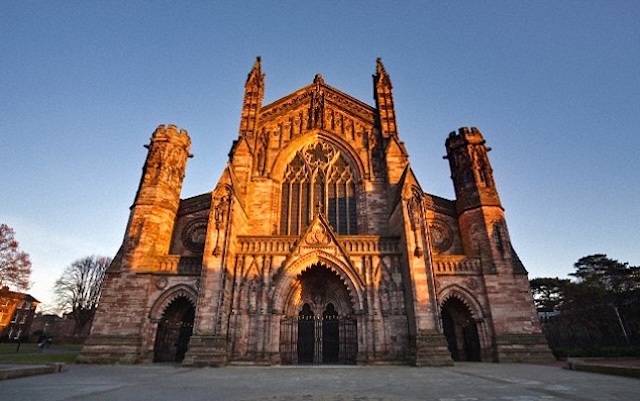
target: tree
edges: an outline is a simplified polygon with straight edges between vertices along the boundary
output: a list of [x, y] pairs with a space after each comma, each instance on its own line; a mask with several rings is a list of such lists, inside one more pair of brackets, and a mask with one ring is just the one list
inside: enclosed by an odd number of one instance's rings
[[607, 258], [606, 254], [596, 254], [580, 258], [574, 265], [576, 271], [570, 275], [577, 278], [577, 283], [582, 286], [596, 302], [618, 303], [622, 303], [637, 295], [638, 290], [640, 290], [640, 267], [629, 266], [629, 263], [620, 263], [619, 261]]
[[106, 271], [111, 262], [111, 258], [92, 255], [75, 261], [63, 271], [62, 276], [55, 282], [54, 291], [57, 298], [57, 304], [61, 311], [68, 312], [75, 321], [74, 335], [80, 334], [87, 324], [92, 321], [96, 309], [99, 302], [102, 286]]
[[640, 344], [640, 268], [608, 258], [606, 254], [593, 254], [579, 259], [574, 265], [575, 271], [569, 275], [575, 280], [552, 278], [538, 278], [530, 281], [532, 292], [539, 311], [557, 311], [560, 313], [544, 323], [546, 333], [552, 337], [553, 343], [560, 346], [579, 347], [617, 346], [631, 344]]
[[30, 286], [31, 266], [31, 262], [28, 254], [20, 250], [19, 244], [15, 239], [15, 232], [11, 227], [3, 223], [0, 226], [0, 289], [6, 286], [21, 291], [28, 290]]
[[549, 312], [558, 311], [564, 302], [566, 288], [568, 287], [570, 283], [569, 279], [551, 278], [543, 277], [545, 278], [537, 278], [530, 280], [530, 284], [533, 295], [534, 301], [539, 312]]

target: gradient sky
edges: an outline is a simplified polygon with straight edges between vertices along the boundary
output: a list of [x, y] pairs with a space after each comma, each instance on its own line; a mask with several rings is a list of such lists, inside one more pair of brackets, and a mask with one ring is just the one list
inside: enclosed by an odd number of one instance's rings
[[463, 126], [477, 126], [485, 137], [513, 244], [532, 277], [568, 275], [579, 258], [596, 252], [640, 266], [640, 37], [640, 1], [397, 1], [369, 1], [263, 1], [259, 2], [165, 1], [2, 1], [0, 13], [0, 221], [12, 225], [23, 250], [31, 254], [33, 267], [31, 295], [50, 305], [53, 282], [72, 261], [93, 254], [113, 256], [120, 245], [147, 151], [143, 147], [158, 124], [174, 124], [190, 132], [194, 157], [189, 161], [182, 197], [188, 197], [211, 191], [220, 176], [232, 143], [237, 136], [245, 80], [256, 56], [261, 56], [266, 80], [265, 105], [311, 82], [319, 72], [329, 84], [373, 106], [372, 76], [376, 58], [381, 57], [393, 83], [399, 134], [409, 152], [411, 165], [425, 191], [450, 199], [454, 197], [444, 145], [448, 133]]

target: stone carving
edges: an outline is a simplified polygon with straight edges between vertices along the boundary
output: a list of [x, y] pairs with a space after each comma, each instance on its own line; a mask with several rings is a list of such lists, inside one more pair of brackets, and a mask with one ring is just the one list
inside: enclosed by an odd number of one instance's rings
[[258, 136], [256, 146], [256, 169], [260, 175], [264, 175], [266, 166], [266, 157], [268, 145], [268, 134], [262, 131]]
[[202, 253], [204, 250], [207, 228], [207, 218], [197, 218], [188, 223], [183, 229], [181, 237], [183, 245], [189, 250], [196, 253]]
[[416, 244], [414, 251], [414, 257], [422, 257], [424, 253], [422, 248], [420, 245], [420, 237], [418, 232], [422, 224], [423, 219], [422, 204], [422, 198], [418, 190], [414, 188], [412, 191], [413, 196], [407, 200], [407, 210], [411, 229], [414, 235], [414, 239]]
[[326, 143], [317, 142], [311, 145], [306, 148], [303, 154], [308, 164], [313, 168], [320, 167], [321, 169], [325, 169], [327, 164], [333, 159], [337, 152], [334, 147]]
[[180, 153], [184, 151], [176, 146], [168, 145], [158, 145], [156, 144], [151, 147], [145, 167], [145, 171], [143, 181], [144, 185], [152, 185], [160, 183], [166, 183], [170, 185], [174, 185], [184, 177], [185, 164], [183, 158]]
[[383, 178], [385, 175], [385, 167], [384, 153], [378, 130], [374, 130], [373, 132], [365, 132], [365, 136], [366, 136], [371, 155], [373, 175], [377, 177]]
[[414, 196], [408, 200], [407, 205], [409, 217], [409, 221], [412, 229], [414, 231], [418, 229], [420, 224], [421, 211], [420, 208], [420, 199], [416, 196]]
[[220, 233], [228, 217], [230, 205], [231, 205], [231, 198], [232, 192], [231, 188], [227, 187], [225, 189], [225, 194], [214, 200], [215, 204], [214, 211], [214, 219], [216, 231], [216, 243], [214, 247], [213, 254], [215, 256], [220, 256], [221, 252], [220, 241]]
[[157, 289], [162, 290], [167, 287], [168, 283], [168, 281], [166, 277], [158, 277], [155, 284]]
[[452, 246], [453, 242], [453, 231], [445, 221], [437, 219], [433, 221], [429, 226], [431, 237], [431, 242], [436, 252], [441, 253], [445, 252]]
[[466, 284], [469, 289], [474, 290], [478, 289], [479, 288], [479, 284], [477, 280], [474, 278], [471, 277], [467, 279], [467, 283]]
[[318, 74], [314, 79], [315, 87], [312, 93], [311, 98], [310, 108], [309, 115], [310, 119], [309, 123], [309, 128], [324, 128], [324, 108], [325, 98], [324, 92], [322, 86], [324, 83], [322, 75]]
[[323, 225], [318, 224], [314, 226], [309, 234], [305, 239], [305, 243], [311, 246], [323, 246], [327, 245], [332, 241], [326, 229]]
[[231, 195], [231, 188], [226, 189], [227, 194], [218, 198], [215, 206], [214, 213], [214, 218], [216, 230], [220, 230], [226, 220], [228, 212], [228, 207], [230, 203]]

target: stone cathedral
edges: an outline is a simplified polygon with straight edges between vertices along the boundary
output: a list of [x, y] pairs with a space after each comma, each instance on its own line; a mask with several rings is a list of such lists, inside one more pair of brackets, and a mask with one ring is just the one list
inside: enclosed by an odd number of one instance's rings
[[449, 200], [425, 192], [410, 167], [409, 154], [398, 134], [390, 77], [378, 58], [373, 80], [374, 107], [327, 84], [319, 74], [311, 84], [264, 106], [265, 77], [258, 57], [246, 81], [238, 136], [231, 146], [228, 162], [212, 192], [185, 199], [179, 198], [191, 144], [188, 133], [171, 125], [158, 127], [153, 134], [121, 248], [107, 272], [95, 321], [79, 358], [85, 362], [178, 362], [192, 366], [220, 366], [230, 364], [294, 365], [310, 364], [382, 364], [447, 365], [457, 361], [547, 361], [552, 357], [539, 326], [526, 271], [512, 246], [483, 136], [477, 128], [463, 128], [449, 134], [444, 144], [457, 199]]

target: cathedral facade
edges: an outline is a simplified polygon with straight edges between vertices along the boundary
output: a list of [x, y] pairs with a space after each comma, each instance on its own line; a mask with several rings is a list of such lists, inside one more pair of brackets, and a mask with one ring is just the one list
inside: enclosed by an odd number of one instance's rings
[[195, 366], [219, 366], [236, 363], [265, 364], [381, 364], [448, 365], [455, 361], [547, 361], [552, 357], [537, 319], [526, 272], [511, 243], [483, 135], [475, 128], [463, 128], [448, 135], [445, 146], [457, 199], [451, 201], [425, 192], [411, 169], [408, 152], [398, 135], [390, 78], [379, 59], [373, 79], [375, 107], [364, 103], [325, 83], [319, 74], [312, 83], [268, 105], [263, 105], [265, 78], [258, 57], [246, 81], [239, 133], [231, 148], [228, 162], [212, 192], [186, 199], [179, 198], [191, 145], [188, 133], [173, 126], [159, 126], [153, 134], [122, 245], [106, 274], [101, 299], [90, 334], [79, 358], [85, 362], [175, 362]]

